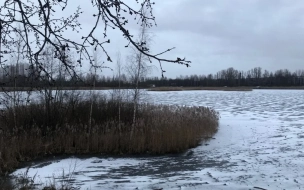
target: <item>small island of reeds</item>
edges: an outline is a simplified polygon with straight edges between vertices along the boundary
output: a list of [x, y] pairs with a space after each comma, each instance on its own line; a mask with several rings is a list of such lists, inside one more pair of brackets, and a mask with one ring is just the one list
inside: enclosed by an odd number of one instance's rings
[[[170, 153], [178, 153], [199, 145], [204, 139], [209, 138], [217, 132], [219, 116], [217, 112], [210, 108], [202, 107], [192, 107], [161, 105], [156, 105], [145, 103], [140, 103], [136, 105], [129, 101], [123, 101], [115, 99], [108, 99], [102, 96], [96, 96], [88, 98], [84, 98], [74, 94], [65, 97], [66, 98], [47, 101], [38, 101], [23, 105], [18, 105], [1, 110], [0, 119], [0, 173], [3, 174], [14, 170], [20, 162], [27, 161], [51, 155], [82, 154], [98, 154], [102, 153], [113, 154], [151, 154], [156, 155]], [[134, 107], [136, 112], [136, 117], [134, 121]]]

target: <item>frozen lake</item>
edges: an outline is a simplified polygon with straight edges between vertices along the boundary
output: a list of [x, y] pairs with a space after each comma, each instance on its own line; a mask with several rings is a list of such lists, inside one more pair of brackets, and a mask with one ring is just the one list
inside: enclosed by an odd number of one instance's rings
[[[208, 142], [183, 154], [154, 157], [108, 157], [68, 158], [59, 160], [47, 161], [34, 164], [29, 171], [30, 176], [36, 175], [36, 183], [49, 183], [54, 175], [59, 181], [63, 171], [72, 183], [82, 189], [175, 189], [253, 189], [261, 188], [268, 189], [299, 189], [304, 188], [304, 91], [298, 90], [255, 90], [250, 92], [208, 91], [147, 92], [147, 100], [152, 103], [209, 106], [220, 112], [220, 124], [218, 133]], [[24, 173], [26, 169], [19, 169], [13, 174]]]

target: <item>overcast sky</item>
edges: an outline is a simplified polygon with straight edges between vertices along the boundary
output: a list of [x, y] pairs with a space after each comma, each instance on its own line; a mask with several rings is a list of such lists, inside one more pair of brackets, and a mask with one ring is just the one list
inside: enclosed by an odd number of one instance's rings
[[[254, 67], [261, 67], [268, 70], [273, 71], [286, 68], [292, 71], [299, 69], [304, 69], [303, 65], [304, 61], [304, 0], [155, 0], [154, 13], [158, 25], [149, 31], [153, 34], [153, 42], [151, 47], [152, 53], [158, 53], [172, 47], [177, 47], [174, 51], [167, 53], [162, 57], [175, 60], [178, 57], [185, 57], [192, 62], [190, 68], [172, 63], [163, 63], [163, 68], [166, 72], [167, 77], [174, 77], [182, 75], [200, 74], [214, 74], [218, 71], [232, 67], [236, 69], [246, 71]], [[111, 37], [111, 43], [106, 46], [114, 62], [105, 64], [115, 70], [116, 52], [121, 52], [123, 60], [131, 52], [123, 47], [128, 43], [122, 37], [118, 30], [109, 30], [109, 37]], [[93, 27], [93, 20], [91, 16], [94, 12], [89, 0], [78, 1], [70, 0], [70, 7], [59, 14], [67, 15], [74, 10], [76, 5], [80, 5], [84, 13], [80, 18], [80, 22], [83, 24], [84, 32]], [[130, 21], [128, 27], [132, 34], [136, 34], [140, 27]], [[154, 70], [152, 76], [161, 76], [160, 70]], [[136, 5], [135, 0], [126, 0], [131, 6]], [[102, 38], [103, 30], [99, 30], [101, 40]], [[103, 71], [111, 75], [112, 71]], [[71, 38], [79, 38], [79, 36], [71, 36]], [[153, 63], [158, 67], [158, 62]]]
[[162, 1], [157, 1], [155, 13], [157, 20], [158, 26], [154, 33], [157, 35], [156, 42], [165, 40], [165, 46], [174, 46], [178, 47], [176, 53], [180, 55], [185, 55], [189, 60], [193, 61], [190, 68], [186, 69], [180, 66], [174, 67], [170, 64], [167, 64], [168, 75], [173, 76], [181, 74], [201, 74], [214, 73], [222, 69], [233, 67], [236, 69], [245, 70], [258, 66], [268, 70], [274, 70], [287, 68], [291, 70], [304, 69], [304, 1], [298, 0], [170, 0]]

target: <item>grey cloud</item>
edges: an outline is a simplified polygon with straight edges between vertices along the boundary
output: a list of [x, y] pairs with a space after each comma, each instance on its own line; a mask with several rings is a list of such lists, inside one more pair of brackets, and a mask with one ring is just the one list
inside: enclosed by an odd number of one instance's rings
[[[200, 62], [211, 62], [222, 59], [224, 69], [225, 65], [245, 68], [243, 64], [249, 63], [247, 68], [266, 65], [266, 69], [277, 69], [290, 67], [292, 69], [297, 69], [301, 67], [301, 63], [304, 58], [304, 13], [304, 2], [299, 0], [286, 1], [282, 0], [245, 0], [231, 0], [227, 1], [221, 0], [215, 0], [211, 1], [205, 0], [181, 0], [176, 2], [174, 1], [168, 6], [157, 9], [157, 20], [159, 24], [158, 30], [173, 33], [179, 32], [185, 35], [190, 35], [197, 34], [193, 40], [188, 43], [198, 43], [194, 46], [200, 46], [204, 49], [209, 49], [208, 54], [215, 57], [206, 59], [202, 58]], [[210, 67], [213, 67], [211, 63]]]

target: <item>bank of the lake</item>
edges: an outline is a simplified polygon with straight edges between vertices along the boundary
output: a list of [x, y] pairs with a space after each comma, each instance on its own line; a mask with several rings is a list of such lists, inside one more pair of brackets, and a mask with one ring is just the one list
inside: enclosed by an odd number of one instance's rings
[[216, 91], [252, 91], [253, 88], [249, 87], [156, 87], [147, 89], [149, 91], [185, 91], [202, 90], [206, 90], [211, 91], [209, 90]]
[[[221, 91], [251, 91], [254, 89], [275, 90], [304, 90], [304, 86], [276, 86], [272, 87], [266, 86], [240, 86], [230, 87], [226, 86], [216, 87], [210, 87], [204, 86], [206, 87], [196, 86], [192, 87], [174, 86], [161, 86], [159, 87], [150, 87], [148, 88], [144, 87], [140, 87], [140, 89], [145, 89], [149, 91], [190, 91], [194, 90]], [[64, 87], [4, 87], [0, 88], [0, 92], [29, 91], [40, 91], [45, 89], [56, 90], [65, 90], [70, 91], [74, 90], [81, 91], [81, 90], [88, 91], [112, 90], [123, 90], [132, 89], [132, 87], [108, 87], [106, 86], [102, 87], [98, 86], [93, 88], [92, 86], [80, 86], [72, 87], [68, 86], [66, 87], [62, 86]]]

